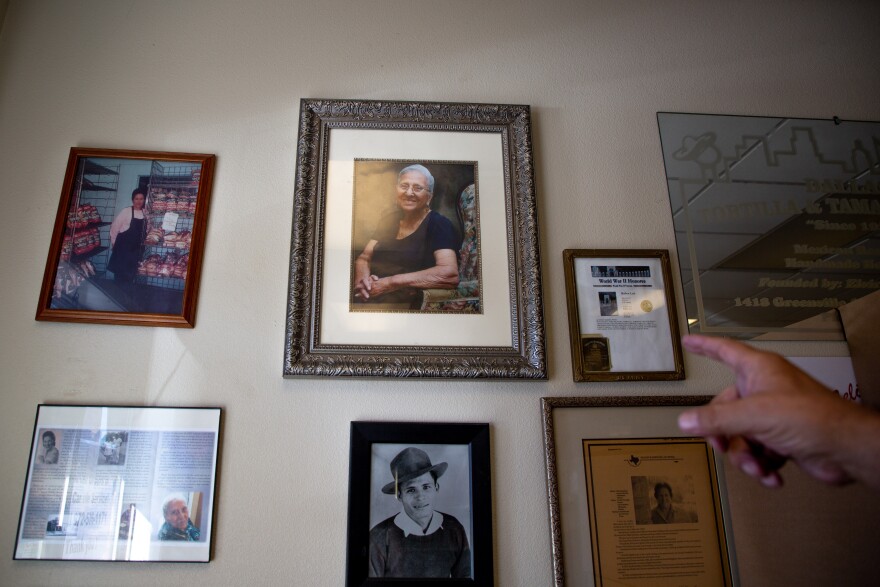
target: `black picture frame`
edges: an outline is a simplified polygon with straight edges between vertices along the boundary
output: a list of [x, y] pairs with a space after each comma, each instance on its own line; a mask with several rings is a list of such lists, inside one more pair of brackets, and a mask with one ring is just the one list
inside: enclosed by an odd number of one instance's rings
[[[526, 105], [315, 99], [302, 99], [300, 108], [283, 373], [285, 377], [308, 376], [547, 379], [536, 197], [532, 153], [530, 107]], [[445, 312], [354, 312], [350, 310], [353, 241], [351, 209], [355, 198], [352, 182], [354, 161], [367, 159], [416, 163], [445, 160], [468, 161], [479, 167], [478, 200], [479, 309], [476, 314]], [[466, 306], [470, 295], [456, 288], [453, 298]], [[430, 289], [425, 289], [422, 310], [430, 303]], [[459, 266], [459, 286], [468, 282], [461, 277], [465, 264]]]
[[[216, 509], [223, 410], [219, 407], [180, 407], [41, 404], [37, 407], [13, 560], [103, 561], [112, 562], [177, 562], [210, 563], [216, 532]], [[167, 514], [173, 501], [182, 502], [176, 514]], [[163, 442], [178, 448], [162, 453]]]
[[[490, 587], [494, 585], [490, 450], [490, 426], [486, 423], [355, 422], [351, 422], [347, 551], [346, 564], [346, 587], [379, 586], [428, 583], [432, 584]], [[378, 444], [421, 446], [430, 455], [432, 445], [461, 445], [469, 458], [465, 471], [469, 477], [470, 519], [464, 521], [470, 525], [471, 578], [464, 579], [444, 578], [385, 578], [369, 577], [369, 554], [371, 495], [371, 487], [388, 479], [372, 480], [373, 445]], [[384, 473], [390, 478], [390, 470]]]

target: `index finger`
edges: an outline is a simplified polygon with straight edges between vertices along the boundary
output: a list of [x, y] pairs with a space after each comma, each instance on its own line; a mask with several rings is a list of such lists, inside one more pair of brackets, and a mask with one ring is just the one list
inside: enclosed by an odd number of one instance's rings
[[737, 372], [749, 361], [762, 353], [743, 343], [725, 338], [700, 335], [687, 335], [682, 338], [682, 344], [690, 352], [708, 357], [719, 361], [730, 367]]
[[[735, 386], [729, 386], [713, 398], [708, 405], [717, 405], [735, 401], [740, 398]], [[730, 440], [726, 435], [707, 435], [706, 439], [713, 447], [717, 452], [727, 452]], [[683, 422], [685, 426], [679, 425], [683, 431], [688, 426], [692, 427], [695, 420], [693, 419], [699, 416], [695, 415], [686, 417]], [[682, 415], [689, 412], [685, 411]]]

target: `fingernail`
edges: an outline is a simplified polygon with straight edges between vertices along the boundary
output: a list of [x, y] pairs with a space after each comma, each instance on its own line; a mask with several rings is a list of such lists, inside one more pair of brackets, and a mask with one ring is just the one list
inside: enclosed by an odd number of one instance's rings
[[751, 476], [761, 478], [762, 483], [765, 477], [762, 476], [762, 472], [755, 462], [750, 461], [746, 461], [741, 465], [741, 469], [747, 474]]
[[678, 421], [678, 425], [681, 430], [686, 431], [691, 431], [696, 429], [698, 425], [698, 420], [697, 415], [693, 412], [685, 412], [679, 415]]
[[773, 474], [769, 474], [761, 478], [760, 481], [765, 487], [778, 487], [780, 484], [778, 476]]

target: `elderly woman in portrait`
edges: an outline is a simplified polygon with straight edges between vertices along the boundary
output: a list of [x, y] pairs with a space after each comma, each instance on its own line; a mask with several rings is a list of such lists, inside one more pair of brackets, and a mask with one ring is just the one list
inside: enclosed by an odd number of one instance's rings
[[182, 496], [173, 495], [166, 498], [163, 507], [163, 514], [165, 521], [162, 525], [158, 533], [158, 539], [164, 541], [185, 541], [194, 542], [200, 540], [200, 530], [191, 521], [186, 503]]
[[400, 452], [390, 463], [393, 480], [382, 488], [383, 493], [396, 496], [401, 506], [401, 512], [375, 525], [369, 533], [369, 577], [421, 578], [470, 578], [471, 566], [469, 543], [463, 526], [454, 516], [434, 510], [434, 503], [440, 488], [438, 480], [446, 471], [448, 464], [444, 461], [433, 466], [427, 453], [415, 447], [409, 447]]
[[419, 308], [418, 290], [431, 288], [454, 289], [458, 284], [458, 272], [457, 251], [461, 243], [450, 221], [442, 215], [429, 209], [434, 190], [434, 178], [428, 169], [415, 163], [400, 171], [396, 187], [398, 211], [381, 219], [376, 231], [354, 263], [354, 298], [360, 302], [382, 302], [409, 303], [412, 308]]

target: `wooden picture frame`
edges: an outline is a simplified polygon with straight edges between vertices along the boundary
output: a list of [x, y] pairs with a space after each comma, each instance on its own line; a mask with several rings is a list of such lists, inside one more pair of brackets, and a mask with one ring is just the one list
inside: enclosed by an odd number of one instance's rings
[[[703, 439], [683, 437], [677, 426], [677, 416], [687, 407], [706, 404], [712, 396], [643, 396], [639, 397], [544, 397], [541, 402], [552, 547], [554, 587], [617, 585], [619, 580], [638, 587], [670, 584], [656, 577], [665, 574], [686, 584], [739, 585], [723, 462]], [[663, 527], [663, 538], [651, 527], [650, 488], [668, 481], [674, 496], [697, 512], [697, 516]], [[659, 547], [654, 551], [648, 547], [656, 540], [662, 545], [694, 533], [699, 534], [698, 551], [713, 564], [701, 569], [694, 565], [682, 572], [673, 569], [675, 555]], [[610, 472], [600, 467], [596, 478], [587, 467], [587, 444], [607, 445], [614, 443], [622, 444]], [[678, 455], [678, 444], [701, 445], [704, 461], [694, 454]], [[630, 555], [641, 556], [641, 563], [632, 559], [622, 567], [614, 564]], [[653, 444], [647, 456], [633, 446]], [[601, 556], [597, 553], [598, 545], [605, 545]]]
[[155, 407], [40, 404], [37, 409], [13, 559], [20, 560], [64, 560], [166, 562], [206, 562], [210, 561], [215, 515], [217, 468], [222, 409], [215, 407]]
[[202, 154], [83, 148], [74, 147], [70, 152], [41, 289], [36, 320], [149, 326], [194, 327], [215, 159], [214, 155]]
[[[461, 377], [546, 379], [546, 366], [537, 219], [528, 106], [306, 99], [301, 102], [283, 375], [457, 378]], [[377, 293], [368, 302], [358, 292], [360, 258], [366, 256], [373, 262], [371, 242], [389, 250], [379, 232], [383, 220], [366, 212], [380, 207], [405, 217], [409, 204], [395, 198], [402, 174], [415, 165], [430, 172], [431, 182], [423, 172], [406, 197], [415, 200], [416, 188], [426, 203], [416, 231], [427, 225], [425, 264], [380, 274], [375, 262], [365, 270], [377, 281], [405, 280], [391, 302]], [[409, 277], [440, 267], [440, 254], [456, 259], [451, 279], [435, 287]], [[451, 237], [441, 245], [435, 226], [451, 226]], [[408, 238], [397, 217], [389, 213], [391, 230]], [[362, 205], [366, 197], [375, 198], [385, 204]], [[468, 172], [473, 180], [460, 180]]]
[[464, 585], [490, 587], [494, 585], [489, 424], [472, 423], [351, 422], [351, 433], [346, 586], [418, 584]]
[[575, 381], [640, 381], [685, 379], [684, 366], [672, 282], [669, 253], [665, 250], [621, 250], [565, 249], [563, 253], [572, 360], [573, 377]]

